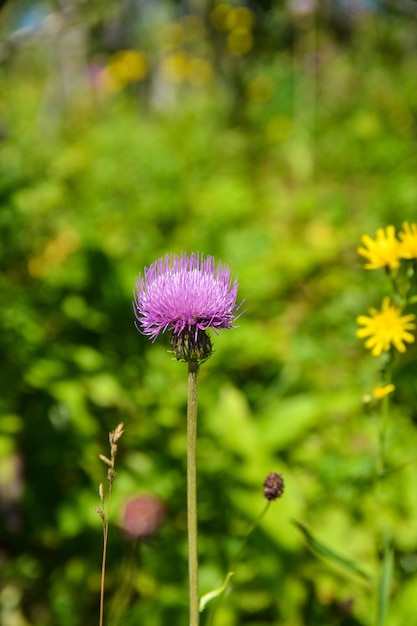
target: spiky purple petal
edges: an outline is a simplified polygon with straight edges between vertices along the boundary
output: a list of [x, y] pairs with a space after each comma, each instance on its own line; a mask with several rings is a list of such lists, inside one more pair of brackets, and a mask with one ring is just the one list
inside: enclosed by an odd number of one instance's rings
[[174, 254], [163, 257], [151, 264], [137, 280], [134, 307], [137, 322], [136, 326], [141, 332], [155, 340], [159, 334], [169, 330], [178, 335], [184, 331], [200, 330], [226, 328], [232, 328], [237, 309], [236, 303], [238, 284], [236, 279], [232, 282], [229, 267], [220, 262], [216, 265], [212, 256], [205, 257], [197, 253], [181, 253], [180, 256]]

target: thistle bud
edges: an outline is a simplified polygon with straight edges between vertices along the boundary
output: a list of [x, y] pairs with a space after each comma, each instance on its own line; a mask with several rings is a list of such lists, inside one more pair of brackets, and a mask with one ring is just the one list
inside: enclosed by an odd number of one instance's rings
[[268, 474], [264, 481], [263, 485], [264, 489], [264, 495], [267, 500], [271, 501], [275, 500], [279, 498], [283, 495], [284, 489], [284, 481], [282, 475], [274, 472]]
[[171, 346], [178, 361], [187, 362], [195, 361], [198, 363], [202, 363], [210, 357], [213, 351], [211, 339], [204, 330], [198, 329], [194, 329], [190, 330], [184, 330], [178, 335], [173, 332], [171, 339]]

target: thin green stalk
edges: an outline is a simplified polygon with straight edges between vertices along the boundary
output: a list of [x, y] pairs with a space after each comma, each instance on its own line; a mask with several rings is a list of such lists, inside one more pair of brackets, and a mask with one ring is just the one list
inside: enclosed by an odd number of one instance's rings
[[197, 517], [197, 485], [196, 458], [197, 436], [197, 393], [198, 365], [197, 361], [190, 361], [188, 364], [188, 396], [187, 419], [187, 505], [188, 539], [189, 579], [189, 602], [190, 626], [199, 626], [199, 596], [198, 573], [198, 540]]
[[384, 554], [378, 589], [378, 601], [376, 622], [377, 626], [384, 626], [385, 624], [388, 610], [390, 593], [393, 570], [393, 551], [389, 534], [386, 532], [384, 539]]
[[[378, 471], [380, 480], [377, 483], [376, 495], [377, 519], [383, 519], [384, 552], [382, 560], [380, 564], [380, 574], [377, 592], [377, 603], [376, 626], [384, 626], [388, 610], [393, 566], [393, 556], [389, 533], [386, 526], [385, 516], [380, 517], [385, 505], [383, 495], [384, 485], [381, 481], [384, 477], [386, 470], [386, 441], [391, 401], [390, 393], [382, 399], [379, 417], [379, 466]], [[384, 380], [385, 385], [391, 384], [392, 380], [392, 354], [391, 358], [386, 366]]]
[[[114, 468], [114, 464], [115, 450], [118, 448], [114, 448], [110, 460], [100, 454], [103, 459], [106, 458], [106, 463], [110, 464], [108, 471], [108, 477], [109, 483], [107, 505], [107, 511], [105, 514], [104, 503], [104, 491], [101, 483], [99, 487], [100, 496], [103, 509], [97, 507], [96, 510], [99, 514], [102, 520], [103, 526], [103, 544], [102, 563], [101, 574], [100, 603], [99, 626], [103, 626], [104, 620], [104, 603], [105, 585], [106, 563], [109, 528], [110, 507], [111, 503], [112, 486], [115, 475]], [[111, 438], [114, 433], [110, 433]]]
[[[225, 592], [228, 586], [230, 579], [234, 574], [234, 570], [245, 548], [249, 538], [252, 533], [262, 520], [269, 508], [272, 501], [268, 500], [264, 508], [249, 528], [242, 540], [240, 546], [235, 555], [228, 569], [227, 575], [222, 585], [221, 586], [202, 596], [200, 603], [201, 610], [203, 610], [207, 604], [209, 602], [216, 597]], [[213, 610], [210, 617], [210, 624], [213, 624], [215, 611]]]
[[262, 511], [255, 520], [250, 527], [242, 541], [240, 546], [231, 563], [228, 571], [233, 571], [236, 565], [239, 560], [241, 555], [245, 548], [248, 541], [249, 537], [255, 529], [260, 523], [269, 508], [271, 501], [267, 501], [265, 506]]
[[[378, 468], [380, 476], [384, 474], [386, 467], [385, 451], [386, 447], [386, 437], [389, 417], [391, 397], [389, 393], [382, 400], [380, 412], [378, 417], [379, 439], [379, 468]], [[392, 365], [390, 361], [387, 367], [384, 384], [391, 384], [392, 380]]]
[[379, 421], [379, 475], [382, 476], [385, 470], [385, 454], [386, 440], [387, 420], [389, 412], [389, 404], [390, 400], [389, 396], [385, 396], [382, 401], [380, 413], [378, 421]]
[[112, 491], [112, 486], [116, 475], [115, 466], [115, 460], [118, 448], [117, 443], [123, 433], [124, 424], [120, 423], [114, 431], [110, 431], [109, 435], [110, 449], [110, 458], [100, 454], [99, 458], [104, 462], [107, 467], [108, 490], [107, 509], [105, 513], [105, 502], [104, 489], [101, 482], [99, 486], [99, 494], [101, 503], [101, 507], [94, 508], [102, 520], [103, 528], [103, 547], [101, 577], [100, 602], [99, 626], [103, 626], [104, 620], [104, 603], [105, 581], [106, 563], [107, 551], [109, 528], [110, 510]]

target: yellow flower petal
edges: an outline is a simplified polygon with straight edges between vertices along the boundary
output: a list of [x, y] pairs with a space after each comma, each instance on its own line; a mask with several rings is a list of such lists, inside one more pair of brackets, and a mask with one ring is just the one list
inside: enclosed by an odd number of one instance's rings
[[415, 318], [414, 314], [402, 315], [402, 310], [390, 302], [389, 298], [385, 297], [382, 302], [381, 310], [379, 311], [373, 308], [369, 309], [369, 316], [361, 315], [357, 317], [357, 322], [361, 327], [356, 332], [357, 337], [365, 340], [365, 347], [370, 350], [374, 356], [380, 356], [382, 352], [388, 351], [393, 347], [398, 351], [402, 353], [406, 351], [406, 344], [415, 342], [415, 336], [411, 331], [416, 330]]
[[385, 267], [392, 269], [398, 268], [400, 264], [400, 255], [399, 253], [400, 243], [396, 237], [394, 226], [389, 226], [384, 229], [381, 228], [377, 230], [375, 240], [368, 235], [363, 235], [362, 238], [363, 247], [358, 248], [357, 252], [369, 262], [365, 265], [365, 269], [377, 269]]
[[410, 225], [408, 222], [404, 222], [402, 226], [403, 230], [399, 232], [398, 236], [400, 240], [399, 251], [399, 257], [406, 259], [417, 259], [417, 224], [414, 223]]
[[374, 398], [378, 399], [382, 399], [383, 398], [394, 391], [395, 389], [395, 385], [393, 384], [389, 384], [382, 386], [378, 386], [373, 390], [373, 394]]

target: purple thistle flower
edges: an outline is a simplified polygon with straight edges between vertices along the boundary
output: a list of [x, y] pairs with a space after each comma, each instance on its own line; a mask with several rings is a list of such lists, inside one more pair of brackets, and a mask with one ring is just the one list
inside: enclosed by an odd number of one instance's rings
[[[190, 348], [190, 341], [194, 348], [202, 342], [206, 329], [211, 328], [216, 332], [220, 328], [233, 328], [233, 323], [236, 318], [237, 307], [236, 303], [238, 284], [236, 278], [232, 284], [229, 267], [220, 262], [215, 266], [214, 258], [196, 253], [187, 254], [182, 252], [181, 255], [169, 254], [151, 264], [137, 280], [135, 297], [133, 305], [136, 318], [136, 328], [154, 341], [159, 334], [171, 330], [175, 338], [182, 338], [182, 347]], [[206, 335], [206, 341], [210, 340]]]

